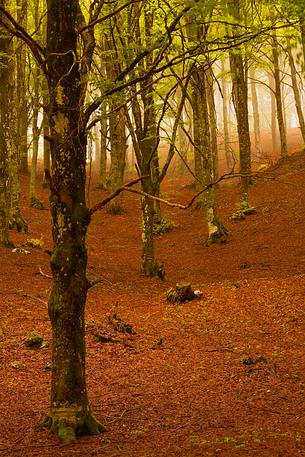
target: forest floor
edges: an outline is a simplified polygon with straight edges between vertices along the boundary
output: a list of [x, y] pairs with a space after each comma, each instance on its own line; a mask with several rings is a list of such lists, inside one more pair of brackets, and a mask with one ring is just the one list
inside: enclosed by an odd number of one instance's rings
[[[0, 457], [163, 457], [230, 456], [288, 457], [305, 456], [305, 153], [294, 153], [289, 159], [262, 172], [251, 188], [250, 200], [257, 212], [240, 222], [230, 219], [238, 201], [238, 187], [233, 181], [220, 185], [218, 193], [218, 209], [231, 235], [229, 244], [205, 246], [206, 226], [203, 213], [192, 209], [185, 211], [163, 206], [164, 215], [174, 223], [174, 229], [155, 240], [157, 258], [165, 263], [166, 272], [165, 281], [145, 278], [139, 272], [141, 244], [139, 198], [132, 194], [124, 195], [125, 214], [111, 217], [104, 209], [94, 215], [87, 238], [89, 256], [88, 273], [90, 278], [102, 280], [89, 291], [86, 311], [87, 343], [87, 375], [89, 396], [94, 414], [107, 426], [107, 431], [99, 436], [79, 438], [76, 444], [64, 446], [45, 430], [36, 427], [48, 409], [50, 386], [50, 355], [51, 335], [47, 312], [47, 302], [51, 283], [48, 250], [52, 248], [49, 211], [29, 209], [27, 196], [28, 178], [23, 179], [23, 210], [29, 225], [29, 234], [10, 233], [12, 241], [23, 249], [19, 252], [0, 248]], [[165, 291], [180, 281], [188, 281], [203, 293], [202, 297], [183, 304], [171, 304], [165, 298]], [[188, 202], [194, 193], [193, 189], [174, 178], [167, 178], [163, 196], [172, 201]], [[49, 343], [40, 349], [29, 349], [23, 344], [26, 337], [35, 330]], [[125, 333], [111, 326], [109, 319], [115, 315], [126, 323]], [[90, 199], [91, 205], [102, 199], [105, 194], [92, 188]], [[43, 249], [30, 247], [27, 241], [43, 238]], [[39, 188], [38, 195], [48, 208], [48, 190]], [[108, 342], [98, 341], [96, 334], [109, 338]]]

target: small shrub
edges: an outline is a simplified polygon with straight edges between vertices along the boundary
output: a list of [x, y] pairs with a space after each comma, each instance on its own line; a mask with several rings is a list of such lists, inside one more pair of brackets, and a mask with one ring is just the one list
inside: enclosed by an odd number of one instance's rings
[[33, 331], [34, 332], [29, 333], [24, 341], [24, 345], [29, 348], [41, 348], [46, 346], [46, 343], [41, 335], [40, 336], [37, 332]]
[[157, 235], [161, 236], [172, 229], [174, 226], [174, 224], [170, 221], [167, 220], [163, 218], [162, 218], [159, 220], [154, 222], [153, 229], [153, 235]]
[[36, 239], [32, 238], [34, 239], [29, 239], [26, 241], [26, 245], [29, 246], [33, 247], [34, 248], [42, 248], [44, 244], [43, 240], [41, 239]]
[[250, 206], [246, 200], [242, 200], [237, 206], [237, 208], [236, 212], [233, 213], [230, 218], [234, 220], [244, 220], [248, 215], [255, 214], [256, 212], [256, 210], [254, 206]]

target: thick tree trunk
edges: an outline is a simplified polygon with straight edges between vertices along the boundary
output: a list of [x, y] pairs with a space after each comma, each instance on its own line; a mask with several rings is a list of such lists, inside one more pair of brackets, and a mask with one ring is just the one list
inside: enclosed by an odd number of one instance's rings
[[[10, 139], [9, 135], [10, 123], [9, 108], [8, 104], [7, 89], [11, 76], [9, 66], [9, 55], [11, 39], [5, 33], [4, 29], [0, 28], [0, 48], [2, 52], [0, 56], [0, 246], [10, 246], [9, 238], [8, 223], [9, 218], [8, 189], [8, 149], [10, 146]], [[0, 0], [0, 6], [5, 7], [5, 2]]]
[[240, 173], [242, 174], [241, 181], [241, 199], [247, 202], [248, 200], [249, 186], [251, 182], [250, 173], [251, 175], [251, 146], [249, 129], [248, 108], [247, 86], [244, 68], [243, 59], [240, 53], [236, 51], [230, 51], [230, 63], [233, 82], [233, 100], [236, 114], [239, 143], [239, 151]]
[[15, 85], [16, 81], [14, 76], [15, 74], [15, 61], [11, 53], [11, 57], [9, 60], [9, 67], [10, 79], [6, 87], [7, 104], [9, 113], [8, 135], [10, 138], [10, 142], [7, 151], [8, 158], [9, 188], [10, 211], [9, 212], [9, 227], [19, 232], [26, 233], [28, 229], [27, 224], [22, 215], [20, 205], [20, 195], [21, 191], [20, 186], [19, 172], [18, 153], [19, 139], [17, 127], [18, 123], [17, 106], [17, 100], [18, 94]]
[[[214, 154], [211, 147], [211, 131], [209, 127], [210, 123], [208, 108], [208, 98], [207, 83], [204, 71], [200, 69], [195, 69], [192, 82], [193, 90], [192, 97], [194, 131], [193, 133], [194, 149], [197, 150], [198, 158], [201, 161], [199, 169], [201, 169], [201, 175], [196, 175], [196, 180], [198, 183], [198, 191], [209, 185], [215, 180], [215, 161]], [[214, 243], [223, 243], [228, 241], [228, 233], [217, 215], [216, 210], [215, 187], [213, 186], [201, 194], [199, 201], [199, 207], [204, 209], [208, 228], [208, 237], [206, 241], [207, 245]]]
[[[232, 89], [233, 99], [236, 115], [239, 144], [239, 156], [241, 179], [241, 201], [248, 202], [249, 187], [251, 182], [251, 146], [249, 129], [248, 106], [247, 78], [242, 54], [240, 49], [231, 49], [229, 53], [230, 66], [232, 77]], [[240, 0], [228, 0], [228, 10], [237, 22], [241, 22], [240, 4]]]
[[54, 246], [51, 258], [51, 266], [53, 275], [52, 286], [49, 302], [49, 314], [51, 322], [53, 339], [52, 354], [52, 371], [51, 404], [45, 423], [64, 442], [70, 442], [75, 440], [76, 435], [98, 433], [104, 429], [91, 413], [87, 394], [85, 372], [85, 337], [84, 310], [88, 286], [86, 276], [87, 256], [85, 239], [90, 216], [85, 200], [86, 146], [85, 127], [82, 114], [84, 96], [76, 49], [77, 40], [76, 31], [78, 8], [78, 1], [63, 2], [58, 0], [48, 0], [47, 64], [49, 91], [50, 95], [49, 116], [51, 135], [52, 175], [49, 179], [51, 191], [50, 200], [52, 223], [52, 231]]

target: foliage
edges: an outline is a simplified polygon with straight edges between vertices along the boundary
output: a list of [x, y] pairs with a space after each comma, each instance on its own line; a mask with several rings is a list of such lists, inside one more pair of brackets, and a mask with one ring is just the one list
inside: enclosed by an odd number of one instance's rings
[[43, 337], [35, 331], [34, 331], [30, 333], [29, 333], [25, 339], [24, 341], [24, 345], [29, 348], [41, 348], [46, 346], [47, 344]]
[[33, 238], [31, 239], [27, 239], [26, 244], [28, 246], [30, 246], [34, 248], [42, 248], [44, 244], [42, 238], [38, 239]]
[[170, 221], [164, 218], [162, 218], [155, 221], [154, 220], [153, 229], [153, 234], [156, 235], [162, 236], [163, 235], [169, 231], [174, 227], [174, 224]]
[[231, 219], [236, 220], [243, 220], [247, 217], [245, 216], [251, 215], [256, 213], [256, 210], [254, 206], [250, 206], [247, 201], [243, 200], [237, 205], [237, 209], [230, 217]]

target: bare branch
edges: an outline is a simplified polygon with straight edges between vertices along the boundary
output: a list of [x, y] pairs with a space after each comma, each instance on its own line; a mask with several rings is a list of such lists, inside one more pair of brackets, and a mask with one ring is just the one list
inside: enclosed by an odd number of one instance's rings
[[148, 177], [149, 176], [141, 176], [129, 182], [115, 191], [109, 195], [103, 200], [97, 204], [92, 207], [89, 211], [91, 215], [97, 211], [101, 209], [108, 203], [121, 193], [126, 190], [130, 187], [136, 184], [142, 180]]
[[5, 16], [6, 20], [0, 19], [1, 25], [11, 34], [21, 39], [28, 45], [32, 52], [39, 65], [43, 68], [44, 72], [46, 72], [45, 67], [45, 50], [40, 46], [38, 42], [33, 39], [22, 26], [19, 25], [11, 15], [7, 12], [5, 8], [0, 7], [0, 12]]
[[144, 196], [153, 200], [155, 200], [165, 204], [171, 207], [175, 207], [183, 210], [188, 209], [192, 206], [194, 202], [200, 195], [216, 185], [220, 182], [226, 180], [235, 178], [239, 178], [246, 175], [243, 174], [230, 172], [223, 175], [215, 181], [211, 183], [206, 186], [200, 191], [194, 195], [190, 201], [185, 205], [178, 203], [172, 203], [167, 200], [160, 198], [139, 190], [127, 188], [123, 189], [129, 192], [138, 194], [139, 195]]

